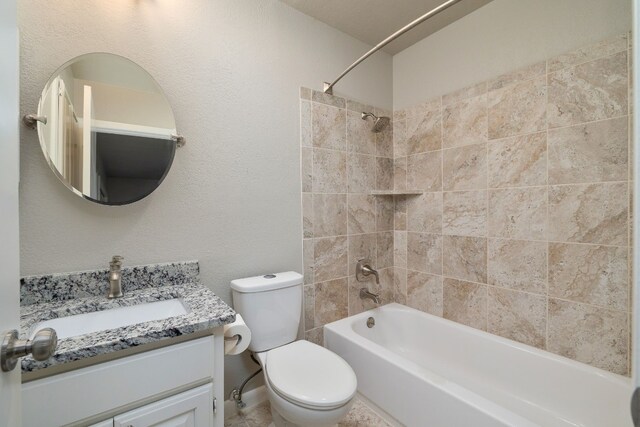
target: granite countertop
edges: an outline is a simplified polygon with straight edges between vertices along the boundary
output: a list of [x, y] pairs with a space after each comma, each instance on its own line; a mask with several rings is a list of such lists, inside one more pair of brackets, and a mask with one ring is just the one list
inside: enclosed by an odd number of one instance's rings
[[196, 261], [184, 263], [176, 263], [124, 268], [122, 278], [124, 297], [111, 300], [106, 297], [108, 289], [107, 270], [42, 276], [33, 276], [21, 279], [21, 338], [25, 339], [37, 323], [47, 320], [74, 315], [171, 299], [180, 298], [187, 310], [186, 314], [83, 335], [59, 339], [56, 353], [46, 361], [39, 362], [30, 357], [22, 358], [22, 372], [29, 372], [111, 353], [175, 337], [191, 334], [235, 322], [235, 311], [198, 280], [199, 265]]

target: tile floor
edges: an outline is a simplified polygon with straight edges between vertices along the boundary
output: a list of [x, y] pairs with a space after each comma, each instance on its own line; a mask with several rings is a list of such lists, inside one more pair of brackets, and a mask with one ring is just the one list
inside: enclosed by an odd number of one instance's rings
[[[352, 408], [345, 419], [338, 425], [341, 427], [390, 427], [392, 426], [379, 416], [360, 399], [356, 399]], [[241, 414], [234, 414], [225, 420], [225, 427], [267, 427], [272, 421], [269, 402], [267, 401], [256, 406]]]

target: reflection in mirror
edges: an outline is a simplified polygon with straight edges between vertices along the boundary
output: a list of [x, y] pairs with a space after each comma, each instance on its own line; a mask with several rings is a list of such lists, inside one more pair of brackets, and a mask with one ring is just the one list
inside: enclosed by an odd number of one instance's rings
[[145, 197], [158, 187], [170, 169], [175, 154], [176, 144], [172, 137], [176, 132], [173, 112], [160, 87], [146, 71], [126, 58], [106, 53], [92, 53], [75, 58], [56, 71], [43, 90], [37, 115], [46, 117], [46, 123], [38, 122], [37, 127], [42, 149], [52, 169], [66, 186], [82, 197], [102, 204], [117, 205], [132, 203]]

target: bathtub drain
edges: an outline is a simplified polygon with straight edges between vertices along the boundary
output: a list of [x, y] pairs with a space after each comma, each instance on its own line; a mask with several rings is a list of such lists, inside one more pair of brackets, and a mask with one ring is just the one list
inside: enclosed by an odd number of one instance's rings
[[373, 317], [369, 317], [367, 320], [366, 324], [368, 328], [373, 328], [371, 327], [375, 326], [375, 319]]

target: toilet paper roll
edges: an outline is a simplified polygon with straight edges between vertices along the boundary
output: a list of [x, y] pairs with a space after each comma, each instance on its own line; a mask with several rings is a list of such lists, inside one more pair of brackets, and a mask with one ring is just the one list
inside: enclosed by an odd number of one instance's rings
[[247, 349], [251, 340], [251, 330], [248, 328], [240, 314], [236, 314], [236, 320], [232, 323], [224, 326], [224, 339], [225, 355], [236, 355], [241, 353]]

